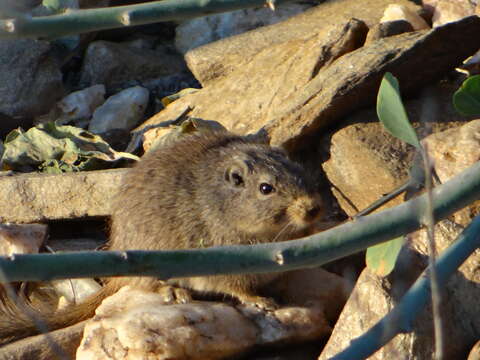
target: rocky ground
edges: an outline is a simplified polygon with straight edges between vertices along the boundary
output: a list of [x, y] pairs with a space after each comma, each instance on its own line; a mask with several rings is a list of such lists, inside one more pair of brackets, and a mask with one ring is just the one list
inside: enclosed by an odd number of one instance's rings
[[[422, 4], [407, 0], [334, 0], [326, 1], [304, 1], [278, 6], [274, 12], [267, 7], [215, 15], [176, 23], [163, 23], [87, 34], [64, 40], [0, 40], [0, 153], [2, 157], [0, 177], [0, 223], [14, 223], [0, 232], [0, 254], [101, 248], [105, 240], [111, 200], [126, 168], [135, 158], [163, 141], [173, 141], [185, 126], [212, 129], [220, 124], [232, 132], [264, 136], [272, 145], [282, 146], [320, 178], [328, 212], [324, 222], [340, 223], [406, 181], [415, 149], [388, 134], [377, 120], [375, 104], [381, 78], [387, 70], [398, 78], [409, 118], [427, 145], [442, 183], [480, 159], [480, 119], [461, 115], [452, 106], [452, 96], [468, 75], [480, 74], [480, 17], [480, 4], [473, 0], [424, 0]], [[421, 231], [409, 235], [394, 273], [383, 279], [364, 267], [363, 255], [350, 257], [318, 269], [295, 271], [271, 285], [271, 292], [291, 301], [273, 313], [217, 300], [170, 305], [161, 296], [126, 287], [99, 306], [96, 319], [51, 333], [52, 339], [78, 359], [134, 359], [219, 359], [242, 356], [246, 359], [329, 359], [388, 313], [428, 263], [425, 233]], [[446, 286], [443, 305], [447, 359], [478, 358], [480, 333], [478, 272], [480, 255], [478, 251], [467, 260]], [[400, 335], [370, 358], [375, 359], [409, 358], [432, 359], [433, 350], [431, 310], [419, 317], [414, 332]], [[437, 225], [437, 247], [441, 253], [479, 211], [476, 203]], [[43, 351], [54, 357], [41, 335], [0, 347], [0, 359], [34, 359]], [[98, 290], [98, 283], [79, 281], [75, 297]], [[118, 5], [129, 1], [80, 1], [79, 7]], [[53, 285], [62, 296], [60, 307], [72, 297], [70, 286]], [[399, 196], [384, 207], [398, 205], [404, 199]]]

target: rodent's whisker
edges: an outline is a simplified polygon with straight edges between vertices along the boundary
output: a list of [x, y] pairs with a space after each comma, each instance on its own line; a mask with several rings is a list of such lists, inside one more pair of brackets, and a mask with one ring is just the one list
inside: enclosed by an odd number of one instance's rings
[[291, 221], [289, 221], [278, 233], [272, 241], [273, 242], [277, 241], [282, 234], [292, 225], [293, 225]]

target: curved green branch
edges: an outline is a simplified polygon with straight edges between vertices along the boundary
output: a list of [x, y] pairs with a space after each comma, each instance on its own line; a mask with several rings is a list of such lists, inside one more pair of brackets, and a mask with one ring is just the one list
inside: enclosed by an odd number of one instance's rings
[[[321, 265], [365, 249], [371, 246], [411, 232], [418, 229], [422, 226], [421, 214], [425, 214], [426, 196], [422, 196], [380, 213], [367, 216], [306, 238], [283, 242], [250, 246], [218, 247], [196, 250], [160, 251], [91, 252], [52, 254], [36, 254], [14, 255], [10, 257], [0, 257], [0, 268], [4, 271], [5, 277], [11, 281], [39, 281], [57, 279], [102, 276], [132, 276], [136, 275], [153, 276], [163, 279], [178, 277], [197, 276], [216, 274], [278, 272]], [[434, 190], [434, 214], [437, 222], [480, 198], [480, 161], [471, 167]]]
[[[253, 7], [259, 7], [265, 5], [265, 0], [164, 0], [132, 5], [80, 10], [72, 10], [58, 15], [0, 20], [0, 38], [46, 38], [51, 39], [69, 35], [101, 30], [119, 28], [132, 25], [139, 25], [165, 21], [181, 20], [189, 18]], [[277, 4], [293, 0], [276, 0]]]

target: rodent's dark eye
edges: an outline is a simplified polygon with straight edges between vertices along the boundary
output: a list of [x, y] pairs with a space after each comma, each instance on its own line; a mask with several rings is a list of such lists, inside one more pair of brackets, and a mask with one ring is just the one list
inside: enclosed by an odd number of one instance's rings
[[233, 184], [236, 186], [239, 186], [243, 184], [244, 182], [242, 176], [237, 173], [233, 172], [232, 175]]
[[275, 188], [271, 185], [267, 183], [261, 183], [259, 188], [260, 192], [264, 195], [267, 195], [272, 193], [275, 192]]

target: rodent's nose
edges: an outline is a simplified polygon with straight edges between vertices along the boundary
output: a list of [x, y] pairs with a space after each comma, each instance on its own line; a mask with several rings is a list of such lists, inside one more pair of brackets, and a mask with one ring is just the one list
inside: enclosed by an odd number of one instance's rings
[[318, 206], [316, 206], [312, 208], [307, 210], [305, 214], [305, 217], [307, 221], [311, 221], [317, 218], [321, 213], [321, 208]]

